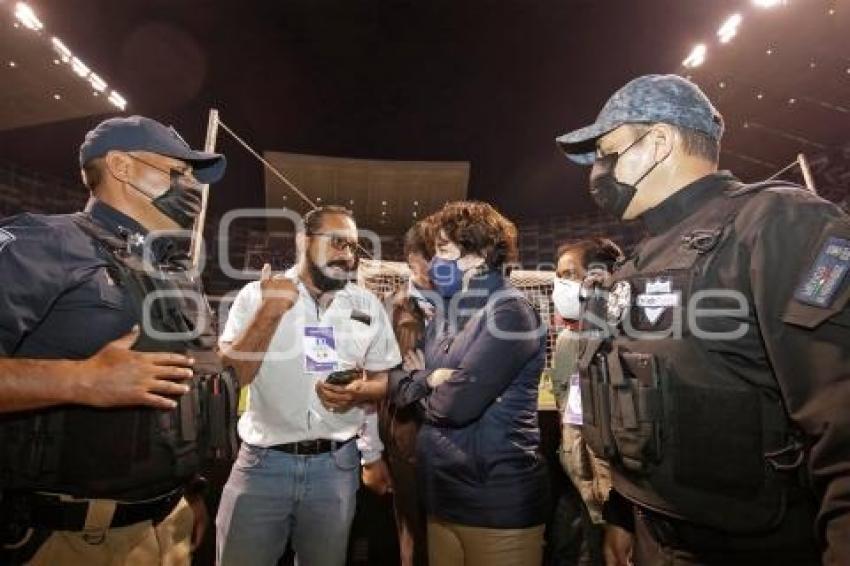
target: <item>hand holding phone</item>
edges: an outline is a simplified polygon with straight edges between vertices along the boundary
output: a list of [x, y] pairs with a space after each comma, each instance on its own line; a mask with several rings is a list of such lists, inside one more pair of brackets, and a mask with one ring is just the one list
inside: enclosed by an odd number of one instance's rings
[[341, 386], [345, 386], [361, 376], [362, 371], [358, 369], [351, 369], [347, 370], [336, 371], [328, 375], [324, 382], [328, 384]]

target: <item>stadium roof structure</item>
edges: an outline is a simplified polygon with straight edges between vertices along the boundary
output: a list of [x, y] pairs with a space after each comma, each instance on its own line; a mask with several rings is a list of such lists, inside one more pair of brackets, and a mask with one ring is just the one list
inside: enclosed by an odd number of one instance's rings
[[126, 100], [81, 60], [58, 37], [52, 36], [30, 7], [24, 2], [0, 2], [0, 107], [0, 130], [7, 130], [89, 116], [119, 112], [126, 108]]
[[[637, 74], [667, 72], [689, 76], [706, 91], [727, 120], [720, 165], [749, 183], [784, 172], [781, 178], [800, 181], [800, 167], [785, 169], [804, 153], [819, 195], [850, 204], [850, 4], [845, 0], [752, 0], [601, 2], [590, 0], [384, 2], [380, 0], [304, 2], [238, 2], [122, 0], [31, 0], [46, 24], [39, 45], [48, 49], [46, 63], [52, 63], [51, 36], [56, 34], [111, 86], [127, 92], [132, 111], [172, 122], [189, 139], [201, 140], [205, 112], [213, 106], [255, 148], [321, 155], [392, 160], [470, 161], [469, 197], [491, 202], [516, 221], [597, 213], [586, 189], [588, 170], [566, 163], [553, 138], [592, 121], [609, 95]], [[77, 175], [68, 152], [95, 120], [83, 119], [0, 132], [2, 158], [56, 175]], [[218, 148], [228, 154], [228, 172], [210, 201], [216, 212], [264, 202], [263, 173], [250, 156], [224, 138]], [[6, 31], [16, 8], [15, 0], [0, 0], [0, 131], [25, 112], [10, 109], [9, 97], [52, 96], [45, 81], [30, 95], [10, 86], [7, 51], [20, 47]], [[105, 102], [84, 89], [84, 106]], [[78, 79], [66, 64], [64, 77]]]
[[[471, 163], [458, 161], [410, 161], [345, 158], [267, 151], [264, 157], [283, 173], [287, 178], [311, 197], [318, 206], [329, 204], [345, 206], [353, 211], [361, 228], [367, 228], [382, 234], [401, 234], [415, 222], [434, 212], [447, 202], [467, 199]], [[310, 208], [276, 178], [267, 173], [265, 178], [266, 192], [266, 207], [271, 208], [286, 208], [303, 215]]]
[[[727, 124], [722, 146], [721, 167], [729, 167], [744, 180], [763, 179], [787, 168], [798, 152], [808, 156], [818, 193], [837, 202], [849, 197], [850, 113], [850, 11], [845, 3], [826, 0], [791, 2], [784, 0], [754, 0], [727, 17], [712, 38], [708, 30], [677, 72], [697, 82], [724, 115]], [[795, 168], [785, 178], [802, 182], [799, 170]]]

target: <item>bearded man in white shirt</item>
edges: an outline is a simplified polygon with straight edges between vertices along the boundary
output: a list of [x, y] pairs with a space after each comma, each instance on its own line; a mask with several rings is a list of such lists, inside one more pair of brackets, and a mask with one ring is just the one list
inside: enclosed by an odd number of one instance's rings
[[[265, 266], [261, 280], [247, 284], [236, 297], [220, 340], [223, 362], [234, 369], [242, 386], [249, 386], [249, 404], [237, 427], [243, 444], [222, 494], [217, 520], [217, 564], [276, 565], [290, 538], [299, 564], [316, 565], [344, 565], [349, 531], [354, 514], [361, 462], [365, 483], [380, 492], [389, 489], [389, 476], [381, 457], [382, 445], [377, 434], [377, 417], [371, 402], [385, 395], [387, 371], [402, 362], [386, 311], [376, 296], [351, 282], [357, 270], [358, 230], [350, 210], [329, 206], [307, 213], [296, 237], [299, 262], [283, 275], [271, 276], [269, 266]], [[360, 375], [348, 385], [332, 385], [324, 382], [332, 372], [359, 369]]]

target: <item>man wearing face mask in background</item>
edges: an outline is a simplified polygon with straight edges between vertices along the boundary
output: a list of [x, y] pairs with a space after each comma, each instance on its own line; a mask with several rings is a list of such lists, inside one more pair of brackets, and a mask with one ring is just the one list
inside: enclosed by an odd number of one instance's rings
[[619, 247], [608, 239], [594, 237], [559, 247], [556, 274], [553, 286], [553, 304], [565, 327], [559, 334], [555, 346], [552, 371], [553, 392], [562, 418], [562, 431], [560, 461], [571, 483], [566, 488], [559, 498], [549, 535], [552, 565], [604, 565], [602, 554], [602, 505], [607, 499], [611, 484], [607, 463], [594, 455], [588, 448], [581, 435], [582, 413], [578, 377], [579, 322], [582, 309], [582, 287], [588, 275], [597, 280], [603, 280], [611, 274], [623, 255]]
[[[87, 134], [79, 152], [84, 181], [93, 196], [84, 213], [48, 216], [23, 213], [2, 223], [0, 251], [0, 506], [0, 561], [4, 564], [190, 564], [190, 549], [200, 543], [208, 519], [201, 495], [204, 482], [198, 474], [206, 456], [216, 452], [226, 455], [230, 425], [226, 416], [235, 409], [235, 388], [218, 364], [209, 308], [174, 239], [155, 232], [191, 228], [200, 207], [201, 183], [214, 183], [224, 174], [224, 156], [192, 150], [174, 130], [147, 118], [135, 116], [105, 120]], [[169, 297], [154, 299], [142, 313], [153, 291], [170, 293]]]
[[795, 185], [775, 181], [746, 185], [717, 168], [723, 119], [696, 85], [675, 75], [646, 75], [629, 82], [608, 100], [594, 124], [557, 138], [570, 160], [591, 165], [590, 194], [603, 209], [626, 220], [641, 218], [649, 233], [614, 276], [606, 301], [587, 307], [597, 324], [606, 326], [612, 337], [581, 339], [580, 364], [584, 438], [596, 454], [610, 461], [614, 486], [605, 519], [624, 525], [634, 521], [635, 539], [614, 526], [605, 534], [608, 564], [626, 564], [632, 554], [636, 564], [850, 564], [850, 342], [850, 277], [850, 222], [838, 207]]

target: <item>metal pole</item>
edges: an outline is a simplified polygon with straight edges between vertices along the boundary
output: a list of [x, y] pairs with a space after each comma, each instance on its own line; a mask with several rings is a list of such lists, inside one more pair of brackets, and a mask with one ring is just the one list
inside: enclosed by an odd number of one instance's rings
[[815, 194], [817, 194], [817, 192], [813, 177], [807, 160], [803, 153], [799, 153], [797, 157], [797, 161], [801, 170], [804, 181], [806, 186], [809, 190]]
[[[203, 241], [203, 231], [205, 223], [208, 201], [209, 185], [202, 185], [202, 198], [201, 209], [196, 221], [193, 229], [191, 251], [191, 262], [193, 270], [197, 269]], [[219, 128], [219, 114], [217, 109], [210, 109], [206, 137], [204, 147], [204, 151], [209, 152], [214, 152]]]
[[766, 179], [764, 181], [769, 181], [777, 178], [787, 171], [788, 171], [795, 167], [800, 165], [796, 160], [790, 163]]
[[[289, 180], [276, 168], [257, 151], [239, 136], [223, 122], [219, 122], [220, 128], [257, 159], [269, 171], [289, 188], [305, 202], [306, 202], [312, 211], [320, 207]], [[372, 254], [362, 245], [358, 244], [358, 248], [365, 257], [371, 258]]]

